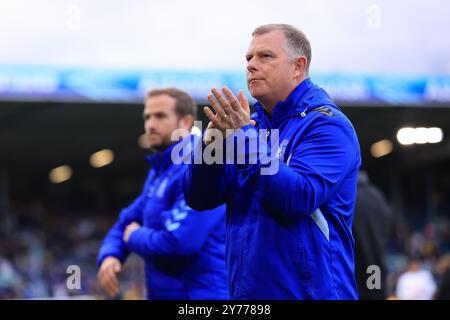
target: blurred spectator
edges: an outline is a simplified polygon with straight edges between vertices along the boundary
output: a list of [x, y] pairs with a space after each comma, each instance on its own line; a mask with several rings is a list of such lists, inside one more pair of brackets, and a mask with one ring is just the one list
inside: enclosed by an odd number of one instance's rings
[[[387, 246], [389, 233], [392, 221], [392, 211], [380, 190], [371, 183], [367, 174], [365, 171], [360, 171], [358, 178], [358, 186], [353, 227], [353, 232], [355, 239], [355, 270], [360, 300], [385, 299], [387, 296], [387, 286], [386, 279], [388, 272], [386, 268], [385, 257]], [[367, 272], [367, 268], [372, 265], [379, 266], [381, 273], [381, 287], [370, 289], [367, 285], [367, 281], [370, 275]]]
[[436, 266], [436, 270], [438, 281], [438, 287], [434, 296], [434, 299], [439, 300], [450, 300], [450, 253], [441, 257], [438, 261]]
[[436, 289], [436, 285], [435, 281], [431, 272], [422, 268], [420, 260], [416, 258], [412, 258], [409, 263], [407, 269], [399, 278], [397, 283], [396, 294], [397, 298], [401, 300], [431, 300]]

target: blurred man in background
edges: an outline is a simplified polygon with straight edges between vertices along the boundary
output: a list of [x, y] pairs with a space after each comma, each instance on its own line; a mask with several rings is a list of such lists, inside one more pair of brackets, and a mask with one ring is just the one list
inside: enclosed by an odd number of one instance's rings
[[436, 266], [437, 280], [437, 289], [433, 298], [437, 300], [450, 300], [450, 254], [446, 254], [439, 258]]
[[169, 88], [150, 91], [147, 96], [143, 113], [145, 130], [152, 153], [147, 159], [151, 167], [141, 195], [129, 206], [121, 211], [118, 221], [109, 232], [103, 242], [98, 257], [99, 272], [98, 279], [101, 286], [110, 297], [117, 297], [121, 291], [118, 275], [127, 256], [132, 252], [142, 257], [145, 263], [147, 295], [149, 299], [229, 299], [225, 261], [225, 207], [211, 208], [210, 212], [197, 212], [187, 206], [182, 191], [182, 179], [186, 166], [173, 164], [171, 157], [171, 151], [177, 143], [171, 141], [171, 133], [177, 129], [191, 130], [196, 114], [196, 105], [188, 94], [177, 89]]
[[[385, 258], [389, 237], [389, 233], [393, 219], [393, 214], [391, 209], [380, 190], [370, 183], [369, 178], [366, 171], [360, 171], [358, 177], [358, 186], [353, 227], [353, 232], [355, 239], [355, 271], [360, 299], [364, 300], [383, 299], [387, 299], [387, 282], [386, 282], [388, 271], [386, 267]], [[372, 274], [367, 269], [371, 266], [375, 266], [379, 268], [380, 284], [379, 288], [368, 286], [367, 280]]]

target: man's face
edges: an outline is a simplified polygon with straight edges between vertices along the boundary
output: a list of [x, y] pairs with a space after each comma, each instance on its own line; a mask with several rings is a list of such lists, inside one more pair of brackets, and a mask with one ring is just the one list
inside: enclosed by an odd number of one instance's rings
[[296, 87], [299, 73], [294, 62], [290, 61], [288, 52], [285, 47], [285, 37], [282, 31], [278, 30], [274, 30], [264, 34], [254, 36], [250, 44], [246, 55], [247, 65], [247, 82], [248, 88], [252, 96], [258, 100], [265, 106], [271, 108], [280, 100], [285, 100], [292, 90]]
[[175, 111], [176, 100], [170, 96], [165, 94], [161, 94], [153, 97], [147, 98], [143, 114], [145, 132], [147, 136], [147, 140], [151, 148], [149, 149], [161, 151], [165, 149], [173, 143], [170, 138], [173, 131], [178, 128], [180, 122]]

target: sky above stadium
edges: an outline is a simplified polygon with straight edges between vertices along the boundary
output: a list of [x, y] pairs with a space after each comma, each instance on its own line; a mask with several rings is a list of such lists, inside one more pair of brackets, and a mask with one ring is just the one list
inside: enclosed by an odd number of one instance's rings
[[268, 23], [290, 23], [302, 29], [311, 40], [313, 51], [311, 72], [407, 75], [450, 75], [450, 41], [448, 35], [450, 28], [450, 1], [434, 0], [393, 1], [387, 0], [370, 1], [362, 0], [297, 0], [293, 1], [273, 0], [230, 0], [226, 1], [196, 0], [185, 1], [181, 0], [147, 1], [143, 0], [80, 0], [76, 1], [56, 0], [0, 0], [0, 65], [36, 65], [70, 67], [95, 67], [117, 69], [202, 70], [224, 70], [241, 71], [245, 66], [245, 55], [252, 30], [258, 25]]

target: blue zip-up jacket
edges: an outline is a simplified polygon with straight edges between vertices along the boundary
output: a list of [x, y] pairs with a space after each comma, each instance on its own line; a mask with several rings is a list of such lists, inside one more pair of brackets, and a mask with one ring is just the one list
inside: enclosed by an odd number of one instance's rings
[[[128, 207], [122, 210], [117, 222], [109, 232], [103, 242], [98, 257], [99, 266], [106, 257], [111, 256], [117, 257], [123, 263], [131, 251], [144, 258], [145, 263], [146, 283], [148, 299], [172, 299], [179, 300], [202, 299], [229, 299], [229, 294], [225, 260], [225, 206], [214, 208], [207, 212], [194, 211], [186, 205], [182, 191], [182, 180], [186, 165], [175, 165], [171, 160], [171, 151], [175, 145], [173, 145], [161, 153], [155, 153], [147, 158], [151, 166], [142, 194]], [[122, 239], [126, 226], [134, 220], [143, 226], [132, 233], [127, 244]]]
[[[256, 127], [249, 125], [242, 127], [244, 133], [260, 129], [279, 130], [279, 149], [270, 151], [272, 162], [280, 158], [277, 174], [261, 175], [261, 169], [269, 166], [259, 159], [252, 164], [190, 164], [184, 178], [184, 192], [188, 205], [198, 210], [205, 210], [221, 204], [227, 203], [227, 234], [226, 251], [232, 299], [358, 299], [354, 270], [354, 240], [351, 232], [357, 184], [357, 176], [361, 162], [359, 144], [354, 128], [325, 91], [306, 79], [285, 100], [275, 106], [271, 119], [259, 103], [255, 104], [256, 113], [251, 117], [257, 122]], [[246, 158], [257, 150], [252, 150], [247, 136], [246, 140]]]

